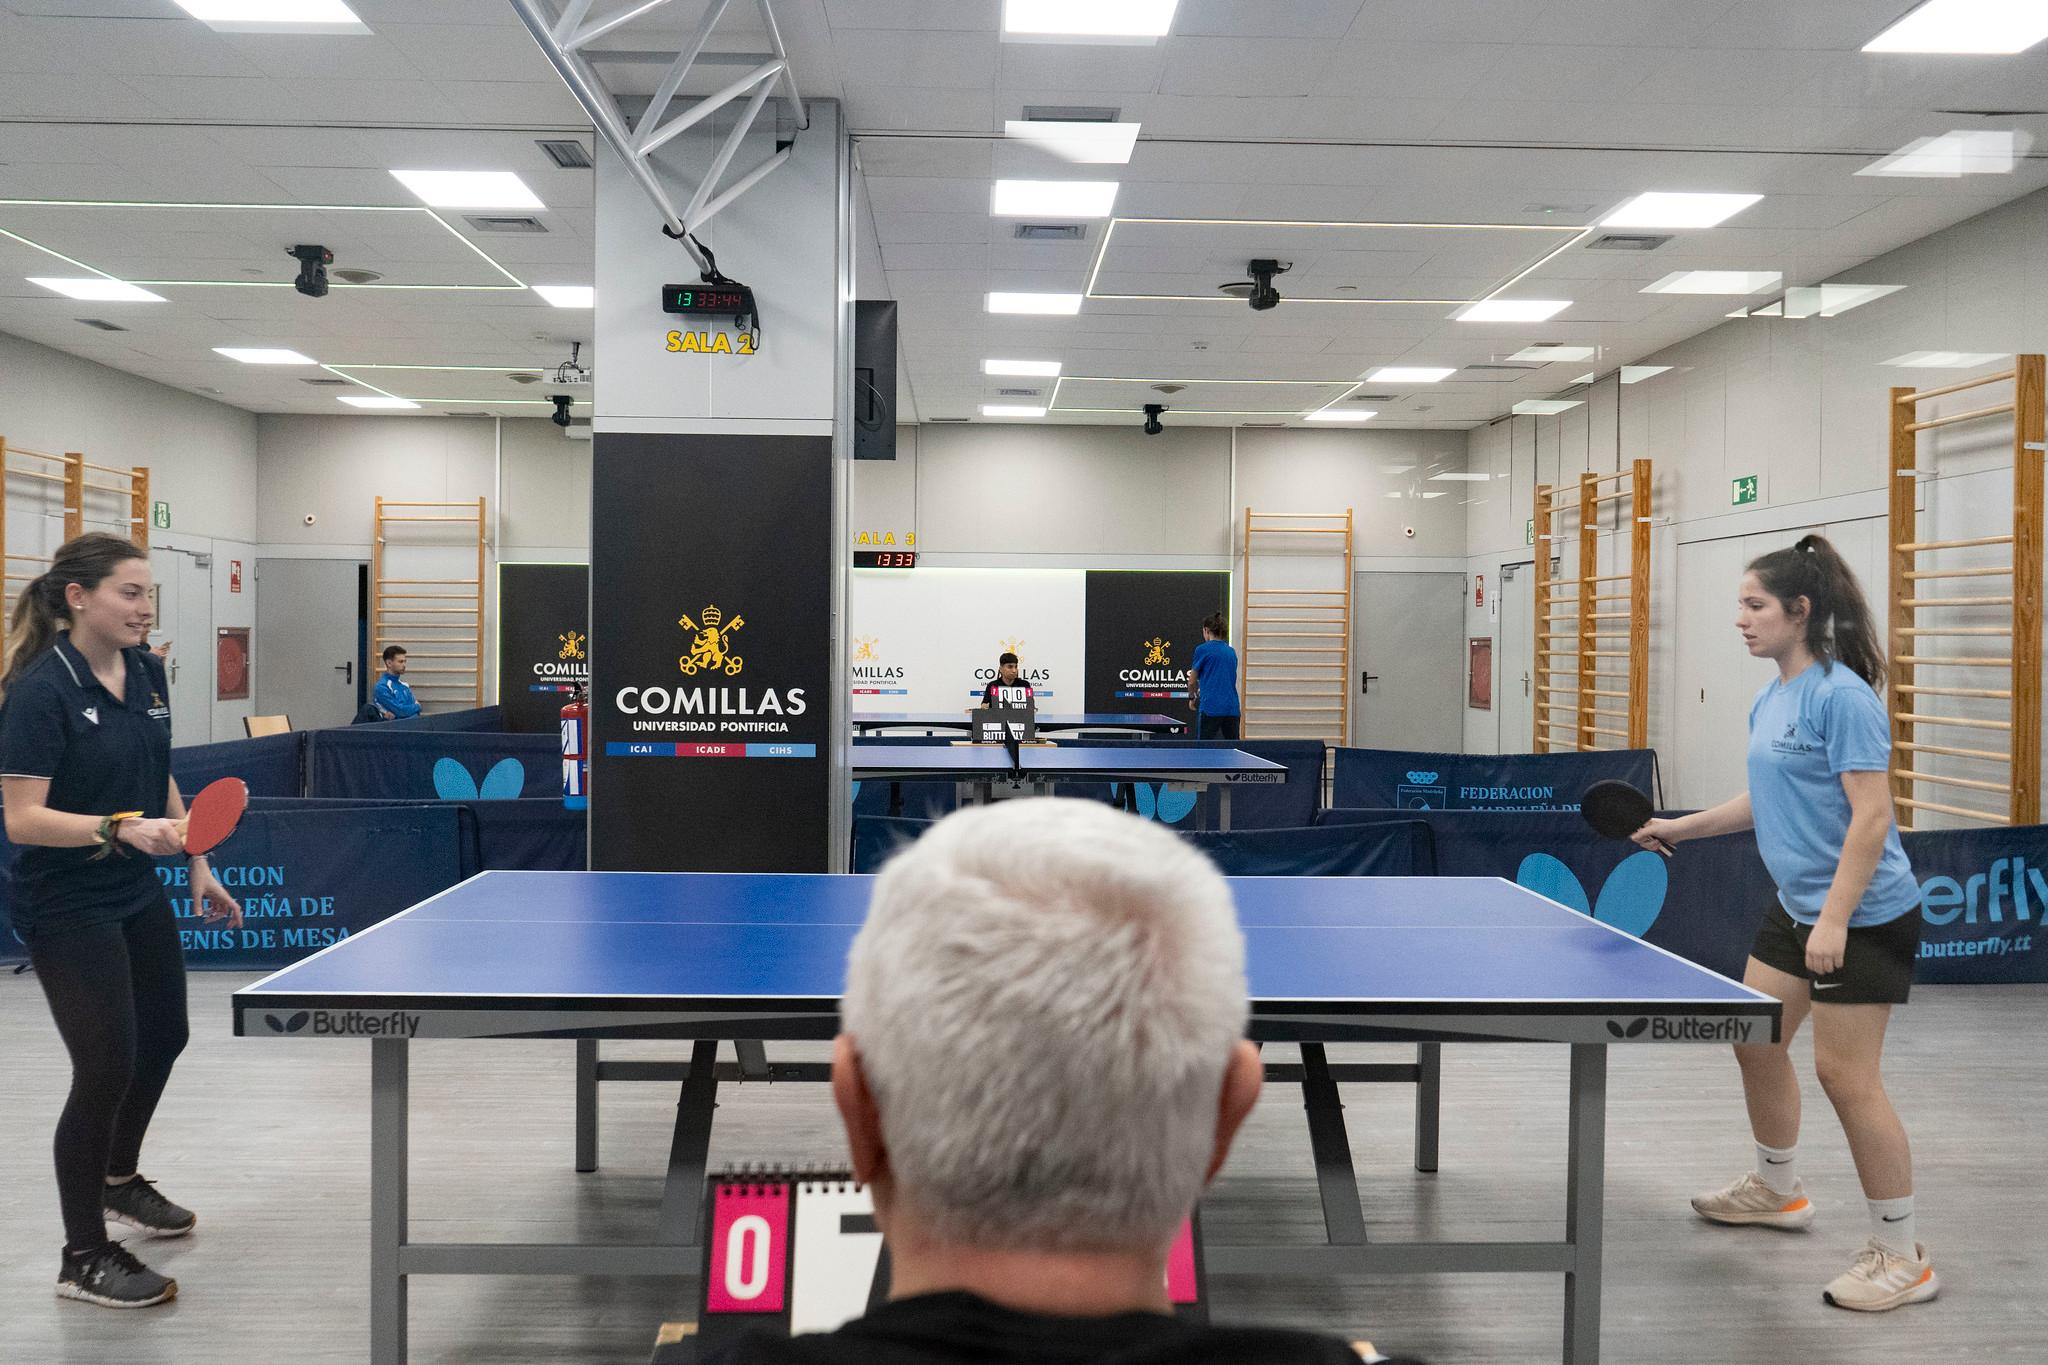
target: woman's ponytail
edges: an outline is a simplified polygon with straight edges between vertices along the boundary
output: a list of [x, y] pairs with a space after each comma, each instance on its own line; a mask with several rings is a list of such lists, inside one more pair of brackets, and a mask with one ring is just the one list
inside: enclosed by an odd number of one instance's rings
[[1875, 689], [1884, 687], [1885, 665], [1873, 617], [1854, 573], [1832, 544], [1820, 535], [1806, 535], [1792, 547], [1762, 556], [1748, 566], [1768, 593], [1787, 606], [1804, 596], [1809, 606], [1804, 640], [1810, 652], [1827, 666], [1838, 660]]

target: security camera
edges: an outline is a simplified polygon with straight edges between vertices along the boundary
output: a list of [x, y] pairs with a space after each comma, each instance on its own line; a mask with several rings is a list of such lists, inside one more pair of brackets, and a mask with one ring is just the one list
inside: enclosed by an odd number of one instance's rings
[[304, 514], [302, 519], [304, 524], [308, 526], [314, 525], [317, 519], [315, 514]]
[[562, 394], [549, 395], [555, 409], [550, 420], [560, 428], [568, 428], [572, 421], [570, 411], [573, 400], [570, 395]]
[[1160, 435], [1164, 428], [1160, 420], [1161, 415], [1169, 409], [1164, 405], [1158, 404], [1144, 404], [1143, 409], [1145, 418], [1142, 429], [1146, 435]]
[[1273, 283], [1274, 277], [1291, 269], [1291, 262], [1285, 263], [1269, 258], [1260, 258], [1249, 261], [1247, 269], [1251, 279], [1252, 287], [1247, 300], [1254, 311], [1271, 310], [1281, 301], [1281, 296]]
[[288, 254], [301, 262], [300, 270], [293, 284], [298, 293], [314, 298], [324, 297], [328, 293], [329, 284], [326, 266], [333, 262], [333, 253], [323, 246], [303, 244], [289, 248]]

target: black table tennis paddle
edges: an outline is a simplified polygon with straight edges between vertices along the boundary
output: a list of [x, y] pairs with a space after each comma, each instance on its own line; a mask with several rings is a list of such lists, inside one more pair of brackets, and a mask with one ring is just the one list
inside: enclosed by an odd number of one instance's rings
[[[1618, 780], [1603, 780], [1587, 788], [1581, 799], [1581, 814], [1591, 828], [1603, 837], [1628, 840], [1653, 817], [1654, 810], [1650, 797], [1629, 783]], [[1655, 842], [1658, 849], [1668, 855], [1671, 847], [1660, 840]]]

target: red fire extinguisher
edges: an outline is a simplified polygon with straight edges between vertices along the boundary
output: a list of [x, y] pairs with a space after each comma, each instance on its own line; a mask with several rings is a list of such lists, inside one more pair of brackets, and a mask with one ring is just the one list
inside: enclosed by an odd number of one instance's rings
[[588, 725], [589, 709], [586, 689], [579, 687], [571, 701], [560, 709], [562, 764], [563, 804], [568, 809], [586, 809], [588, 804]]

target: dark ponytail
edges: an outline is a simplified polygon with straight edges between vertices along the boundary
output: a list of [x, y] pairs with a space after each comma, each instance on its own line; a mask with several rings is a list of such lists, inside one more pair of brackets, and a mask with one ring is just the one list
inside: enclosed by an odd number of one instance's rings
[[0, 700], [12, 689], [21, 673], [55, 644], [58, 633], [69, 626], [66, 588], [73, 582], [91, 592], [126, 560], [147, 558], [147, 552], [131, 541], [108, 533], [92, 532], [73, 538], [58, 549], [49, 571], [29, 582], [19, 595], [5, 643], [5, 671], [0, 673]]
[[1882, 690], [1886, 667], [1869, 607], [1851, 569], [1828, 540], [1818, 535], [1807, 535], [1791, 547], [1764, 555], [1747, 566], [1765, 590], [1789, 611], [1798, 598], [1806, 598], [1809, 608], [1804, 637], [1808, 650], [1828, 668], [1838, 660], [1875, 689]]

